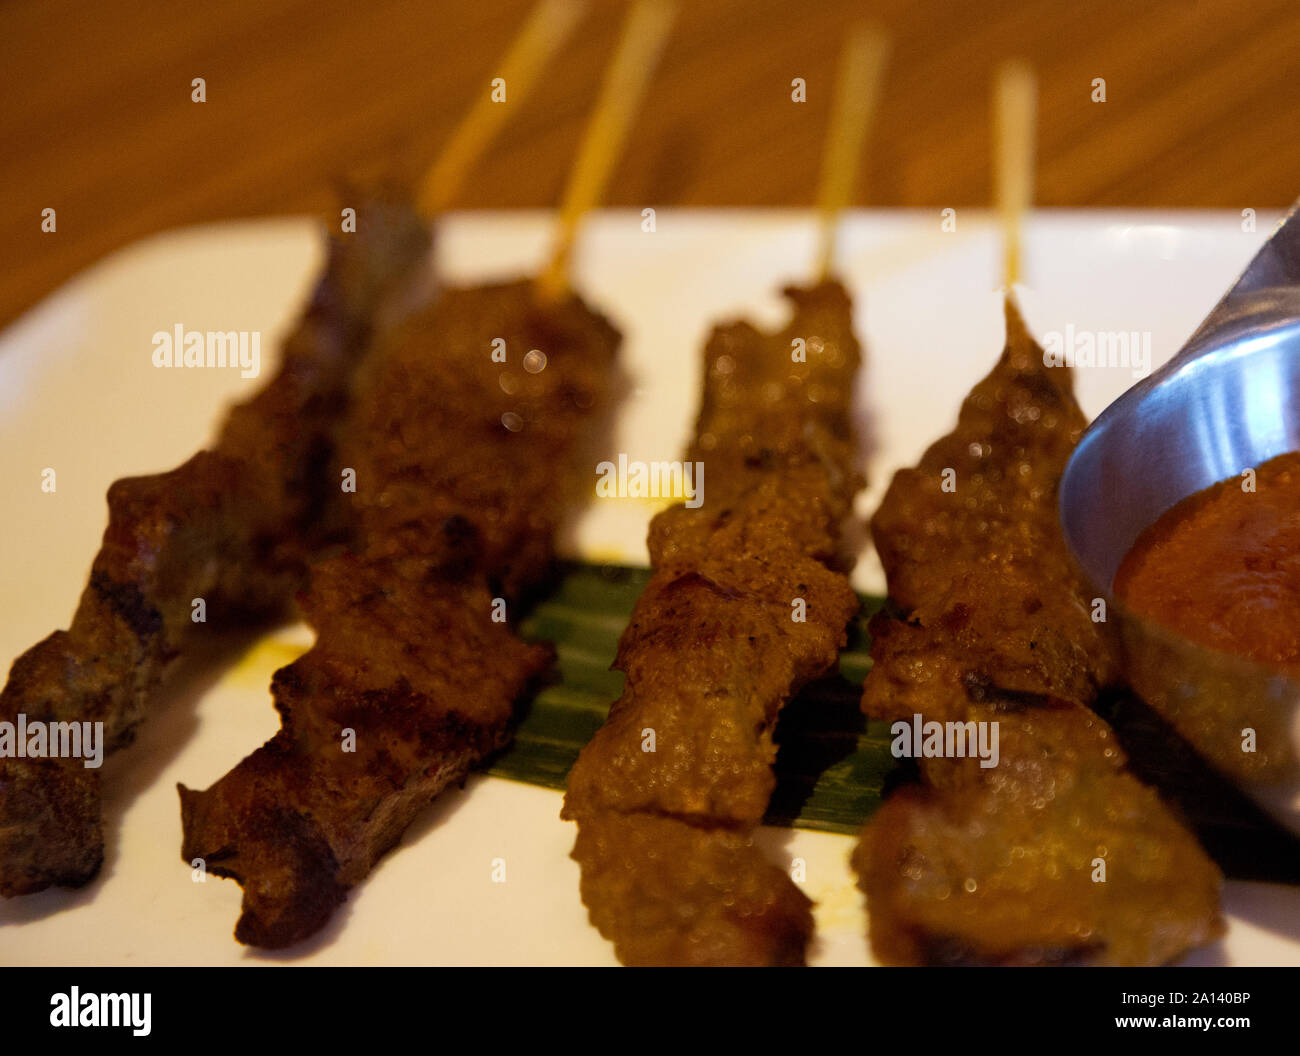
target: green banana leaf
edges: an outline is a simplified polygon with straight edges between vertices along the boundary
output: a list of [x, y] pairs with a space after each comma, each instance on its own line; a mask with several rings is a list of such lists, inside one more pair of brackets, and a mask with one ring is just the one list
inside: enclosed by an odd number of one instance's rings
[[[623, 675], [609, 669], [633, 607], [650, 576], [648, 569], [601, 565], [567, 565], [552, 592], [535, 606], [521, 628], [524, 637], [552, 642], [558, 655], [553, 679], [530, 702], [510, 746], [494, 758], [488, 772], [505, 778], [561, 790], [580, 750], [603, 723], [611, 703], [621, 695]], [[882, 598], [862, 597], [862, 610], [852, 623], [837, 675], [809, 686], [784, 709], [777, 731], [776, 787], [766, 819], [768, 823], [838, 833], [857, 833], [882, 799], [888, 778], [899, 779], [907, 763], [891, 756], [889, 724], [865, 719], [858, 708], [862, 684], [871, 665], [867, 622], [883, 603]], [[1279, 828], [1232, 787], [1207, 770], [1166, 725], [1129, 693], [1106, 697], [1097, 708], [1115, 726], [1139, 776], [1156, 787], [1186, 816], [1229, 877], [1300, 883], [1300, 842]]]

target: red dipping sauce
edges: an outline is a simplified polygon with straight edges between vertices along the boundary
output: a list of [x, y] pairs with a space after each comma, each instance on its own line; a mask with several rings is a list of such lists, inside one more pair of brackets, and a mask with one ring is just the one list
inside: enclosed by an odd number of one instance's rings
[[1140, 535], [1117, 572], [1114, 592], [1131, 610], [1197, 643], [1300, 674], [1300, 451], [1275, 457], [1256, 468], [1252, 491], [1246, 474], [1220, 482], [1177, 503]]

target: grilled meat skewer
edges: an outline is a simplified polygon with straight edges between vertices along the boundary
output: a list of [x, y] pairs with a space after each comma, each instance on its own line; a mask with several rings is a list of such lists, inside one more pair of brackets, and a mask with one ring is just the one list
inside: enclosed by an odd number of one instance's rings
[[[105, 753], [128, 744], [152, 701], [168, 664], [184, 652], [197, 627], [239, 626], [287, 614], [310, 560], [347, 531], [346, 510], [338, 504], [339, 480], [327, 474], [357, 365], [365, 361], [377, 317], [417, 274], [428, 253], [428, 230], [404, 202], [376, 200], [358, 209], [358, 232], [332, 239], [326, 269], [302, 318], [284, 345], [282, 364], [272, 379], [252, 398], [232, 409], [216, 443], [169, 473], [118, 480], [108, 491], [109, 523], [71, 626], [53, 633], [15, 660], [0, 699], [0, 721], [25, 715], [28, 722], [102, 722]], [[77, 759], [0, 759], [0, 893], [10, 897], [56, 885], [81, 886], [97, 873], [103, 857], [99, 772]], [[196, 597], [206, 602], [207, 623], [191, 623], [191, 604]]]
[[[783, 869], [768, 861], [752, 841], [773, 790], [773, 731], [780, 709], [804, 684], [833, 670], [856, 604], [841, 558], [840, 531], [860, 485], [851, 408], [860, 348], [852, 333], [849, 296], [838, 283], [827, 281], [807, 289], [789, 289], [794, 317], [782, 331], [764, 335], [745, 322], [717, 329], [706, 346], [703, 400], [688, 460], [705, 464], [707, 483], [700, 508], [679, 505], [654, 517], [648, 538], [654, 573], [621, 640], [615, 666], [627, 676], [623, 695], [571, 771], [563, 814], [579, 824], [573, 856], [582, 868], [582, 897], [595, 924], [626, 964], [800, 964], [812, 929], [811, 904]], [[806, 363], [791, 356], [797, 338], [805, 343]]]
[[897, 616], [882, 612], [871, 621], [873, 667], [865, 682], [862, 709], [874, 719], [949, 723], [997, 723], [999, 756], [992, 767], [975, 757], [920, 759], [920, 783], [899, 788], [868, 821], [853, 860], [868, 901], [871, 943], [878, 959], [893, 964], [1160, 964], [1221, 935], [1219, 871], [1157, 795], [1129, 773], [1113, 732], [1088, 706], [1118, 675], [1115, 643], [1105, 622], [1094, 622], [1092, 601], [1068, 554], [1056, 514], [1058, 481], [1086, 421], [1074, 399], [1069, 369], [1047, 366], [1013, 304], [1007, 301], [1007, 345], [995, 369], [967, 396], [955, 430], [931, 446], [917, 467], [898, 472], [871, 526]]
[[[359, 536], [355, 551], [317, 566], [301, 603], [318, 636], [312, 650], [274, 675], [272, 691], [283, 725], [277, 735], [204, 792], [180, 787], [185, 860], [203, 859], [208, 871], [240, 881], [245, 894], [236, 939], [269, 949], [290, 945], [315, 932], [435, 796], [509, 739], [516, 704], [533, 680], [550, 666], [552, 650], [516, 638], [512, 618], [551, 570], [557, 527], [591, 485], [594, 463], [589, 446], [613, 399], [618, 332], [571, 293], [555, 304], [538, 305], [531, 283], [444, 290], [434, 306], [410, 319], [367, 364], [340, 457], [356, 470]], [[494, 339], [506, 340], [507, 364], [492, 361]]]

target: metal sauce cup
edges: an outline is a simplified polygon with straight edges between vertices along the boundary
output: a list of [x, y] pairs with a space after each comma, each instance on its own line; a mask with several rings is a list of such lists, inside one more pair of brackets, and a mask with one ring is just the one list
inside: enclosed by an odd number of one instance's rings
[[1300, 225], [1294, 208], [1236, 283], [1175, 358], [1113, 402], [1085, 431], [1062, 477], [1059, 500], [1064, 537], [1092, 586], [1107, 600], [1107, 618], [1119, 628], [1129, 684], [1208, 760], [1290, 828], [1300, 833], [1300, 681], [1251, 660], [1198, 645], [1130, 611], [1113, 596], [1115, 573], [1141, 532], [1180, 500], [1280, 454], [1300, 449]]

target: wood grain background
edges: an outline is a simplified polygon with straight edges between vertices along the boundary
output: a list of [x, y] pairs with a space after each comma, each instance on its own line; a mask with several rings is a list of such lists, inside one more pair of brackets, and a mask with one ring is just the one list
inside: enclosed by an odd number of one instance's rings
[[[1281, 207], [1300, 194], [1300, 5], [1293, 0], [1083, 0], [884, 0], [868, 3], [779, 0], [684, 0], [677, 26], [608, 198], [622, 205], [803, 205], [811, 202], [838, 43], [849, 20], [870, 13], [895, 34], [886, 90], [858, 199], [865, 205], [941, 207], [986, 204], [990, 197], [988, 104], [991, 72], [1005, 57], [1025, 56], [1039, 69], [1041, 98], [1037, 201], [1045, 206]], [[7, 322], [78, 270], [121, 245], [171, 226], [254, 214], [334, 214], [333, 189], [341, 177], [412, 176], [430, 162], [475, 93], [486, 92], [496, 63], [532, 0], [439, 0], [423, 3], [230, 0], [214, 5], [43, 0], [0, 5], [0, 245], [7, 265], [0, 274], [0, 324]], [[456, 204], [467, 208], [553, 205], [623, 14], [623, 3], [598, 0], [564, 54], [519, 111]], [[57, 233], [40, 232], [41, 209], [57, 208]], [[791, 102], [790, 80], [807, 78], [808, 102]], [[191, 102], [191, 78], [207, 80], [207, 103]], [[1107, 102], [1090, 101], [1094, 77], [1107, 80]]]

